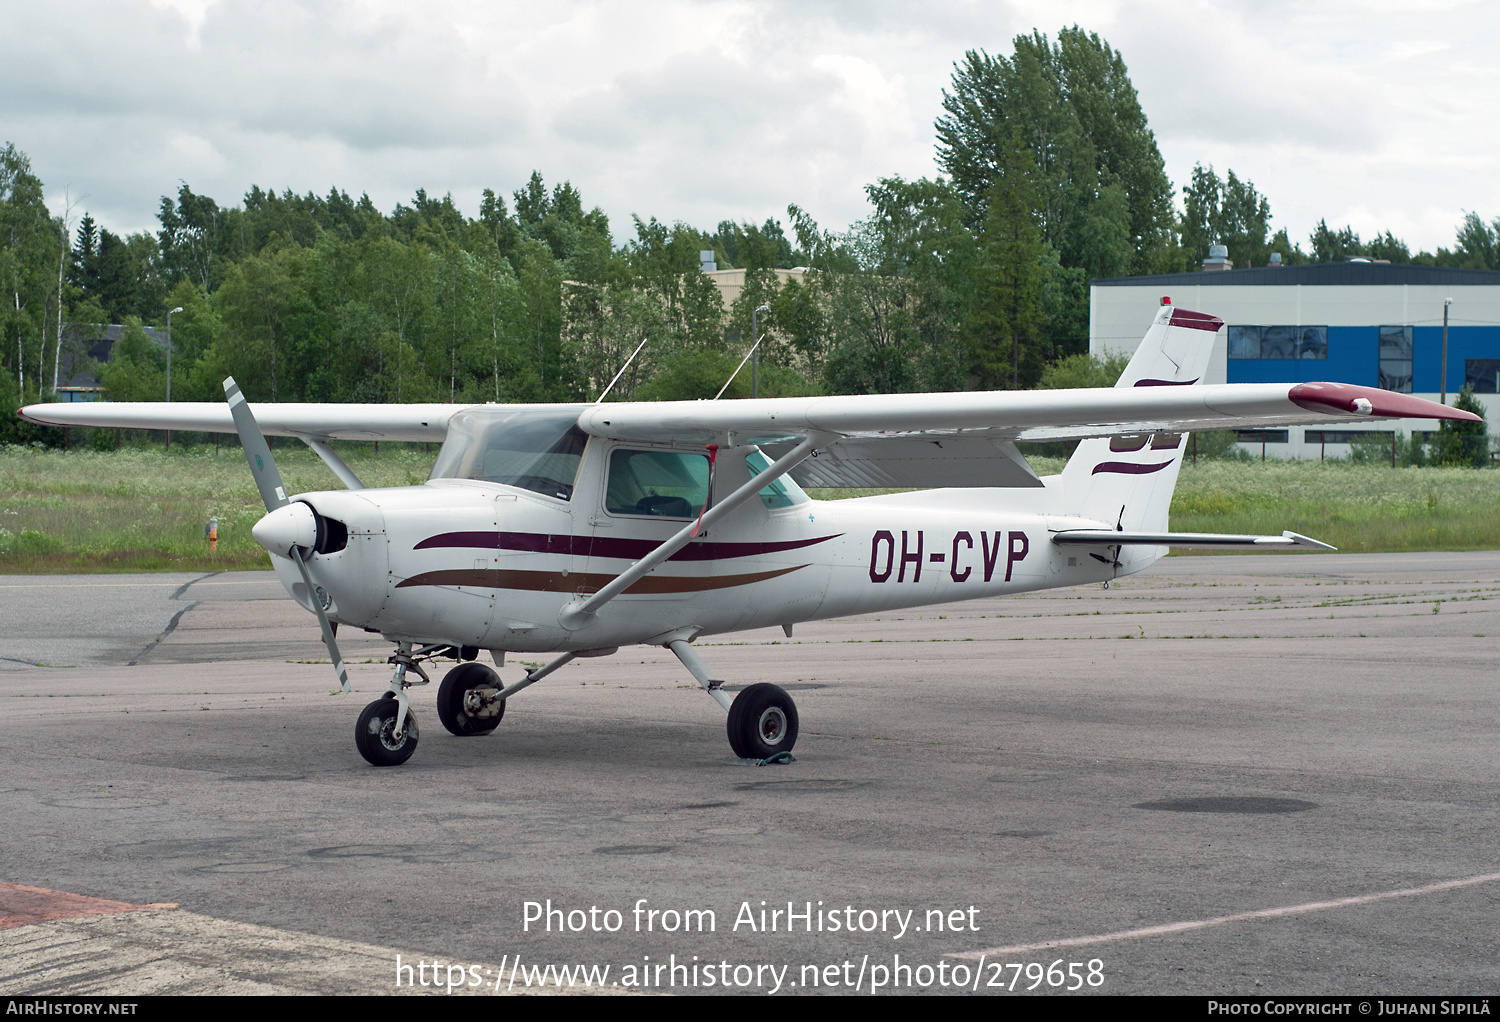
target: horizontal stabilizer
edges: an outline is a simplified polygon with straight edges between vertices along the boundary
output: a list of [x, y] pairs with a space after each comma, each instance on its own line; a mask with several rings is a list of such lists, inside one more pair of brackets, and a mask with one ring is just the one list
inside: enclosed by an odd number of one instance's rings
[[1197, 533], [1161, 533], [1119, 532], [1108, 530], [1065, 530], [1053, 534], [1052, 542], [1059, 545], [1115, 546], [1120, 545], [1148, 545], [1193, 548], [1230, 548], [1253, 549], [1276, 547], [1335, 551], [1335, 547], [1293, 532], [1285, 531], [1280, 536]]

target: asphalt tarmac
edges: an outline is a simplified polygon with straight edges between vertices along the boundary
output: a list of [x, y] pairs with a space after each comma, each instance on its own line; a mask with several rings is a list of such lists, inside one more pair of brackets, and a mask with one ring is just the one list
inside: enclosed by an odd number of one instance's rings
[[699, 643], [704, 659], [733, 682], [775, 681], [793, 691], [802, 722], [795, 765], [748, 767], [729, 754], [722, 713], [667, 651], [639, 647], [573, 664], [513, 699], [492, 736], [456, 739], [439, 725], [430, 688], [413, 690], [421, 744], [405, 767], [373, 769], [353, 749], [353, 720], [390, 678], [378, 636], [340, 636], [357, 693], [339, 697], [313, 619], [286, 598], [271, 574], [0, 577], [0, 748], [0, 993], [432, 992], [432, 961], [441, 962], [439, 991], [525, 993], [536, 966], [609, 967], [604, 991], [798, 993], [884, 989], [1018, 996], [1080, 987], [1077, 993], [1476, 994], [1500, 989], [1500, 694], [1495, 667], [1500, 616], [1500, 552], [1435, 554], [1176, 557], [1115, 584], [832, 621]]

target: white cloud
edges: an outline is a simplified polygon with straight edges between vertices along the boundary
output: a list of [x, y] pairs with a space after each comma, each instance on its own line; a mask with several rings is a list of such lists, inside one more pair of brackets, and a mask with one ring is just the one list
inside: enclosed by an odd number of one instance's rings
[[710, 227], [722, 218], [761, 220], [796, 202], [835, 229], [866, 214], [863, 187], [881, 177], [934, 175], [932, 124], [955, 62], [970, 48], [1009, 54], [1015, 34], [1080, 24], [1122, 51], [1174, 181], [1185, 182], [1196, 161], [1235, 171], [1269, 196], [1277, 223], [1301, 239], [1321, 216], [1369, 234], [1389, 227], [1417, 248], [1451, 244], [1456, 210], [1500, 214], [1500, 125], [1488, 110], [1500, 71], [1490, 52], [1500, 13], [1485, 3], [1148, 0], [1129, 4], [1099, 0], [935, 0], [931, 2], [807, 0], [645, 0], [629, 5], [588, 0], [542, 4], [465, 0], [444, 6], [378, 0], [82, 0], [70, 5], [17, 5], [0, 40], [0, 136], [27, 151], [52, 194], [87, 192], [94, 215], [115, 230], [152, 230], [158, 201], [182, 180], [223, 202], [235, 202], [249, 186], [366, 192], [385, 209], [423, 187], [475, 212], [482, 187], [511, 192], [536, 168], [552, 183], [567, 178], [608, 212], [622, 241], [633, 213]]
[[198, 50], [201, 46], [201, 30], [209, 10], [218, 0], [149, 0], [154, 8], [171, 10], [178, 14], [186, 24], [188, 31], [183, 41], [190, 50]]

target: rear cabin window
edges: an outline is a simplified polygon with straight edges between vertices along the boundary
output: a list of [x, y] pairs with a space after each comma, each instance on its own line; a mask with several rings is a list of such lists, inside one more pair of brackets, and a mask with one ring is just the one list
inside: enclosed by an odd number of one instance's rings
[[704, 455], [662, 451], [615, 449], [610, 457], [605, 506], [610, 514], [691, 519], [701, 513], [708, 499], [709, 459]]
[[[759, 491], [760, 498], [767, 509], [783, 508], [806, 502], [810, 499], [788, 475], [783, 475]], [[756, 476], [769, 469], [770, 463], [763, 453], [755, 452], [746, 456], [746, 465], [752, 477]]]

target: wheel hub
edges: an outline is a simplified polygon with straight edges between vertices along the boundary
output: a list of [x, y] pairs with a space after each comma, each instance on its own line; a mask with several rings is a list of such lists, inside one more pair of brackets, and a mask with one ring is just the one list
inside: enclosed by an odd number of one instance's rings
[[371, 720], [369, 726], [370, 732], [375, 735], [386, 749], [394, 752], [402, 749], [415, 730], [415, 724], [413, 719], [409, 717], [405, 728], [399, 738], [395, 736], [396, 717], [393, 713], [390, 717], [383, 716]]
[[774, 746], [780, 743], [787, 733], [787, 719], [783, 710], [778, 707], [770, 707], [761, 714], [758, 724], [758, 729], [761, 740], [768, 746]]

